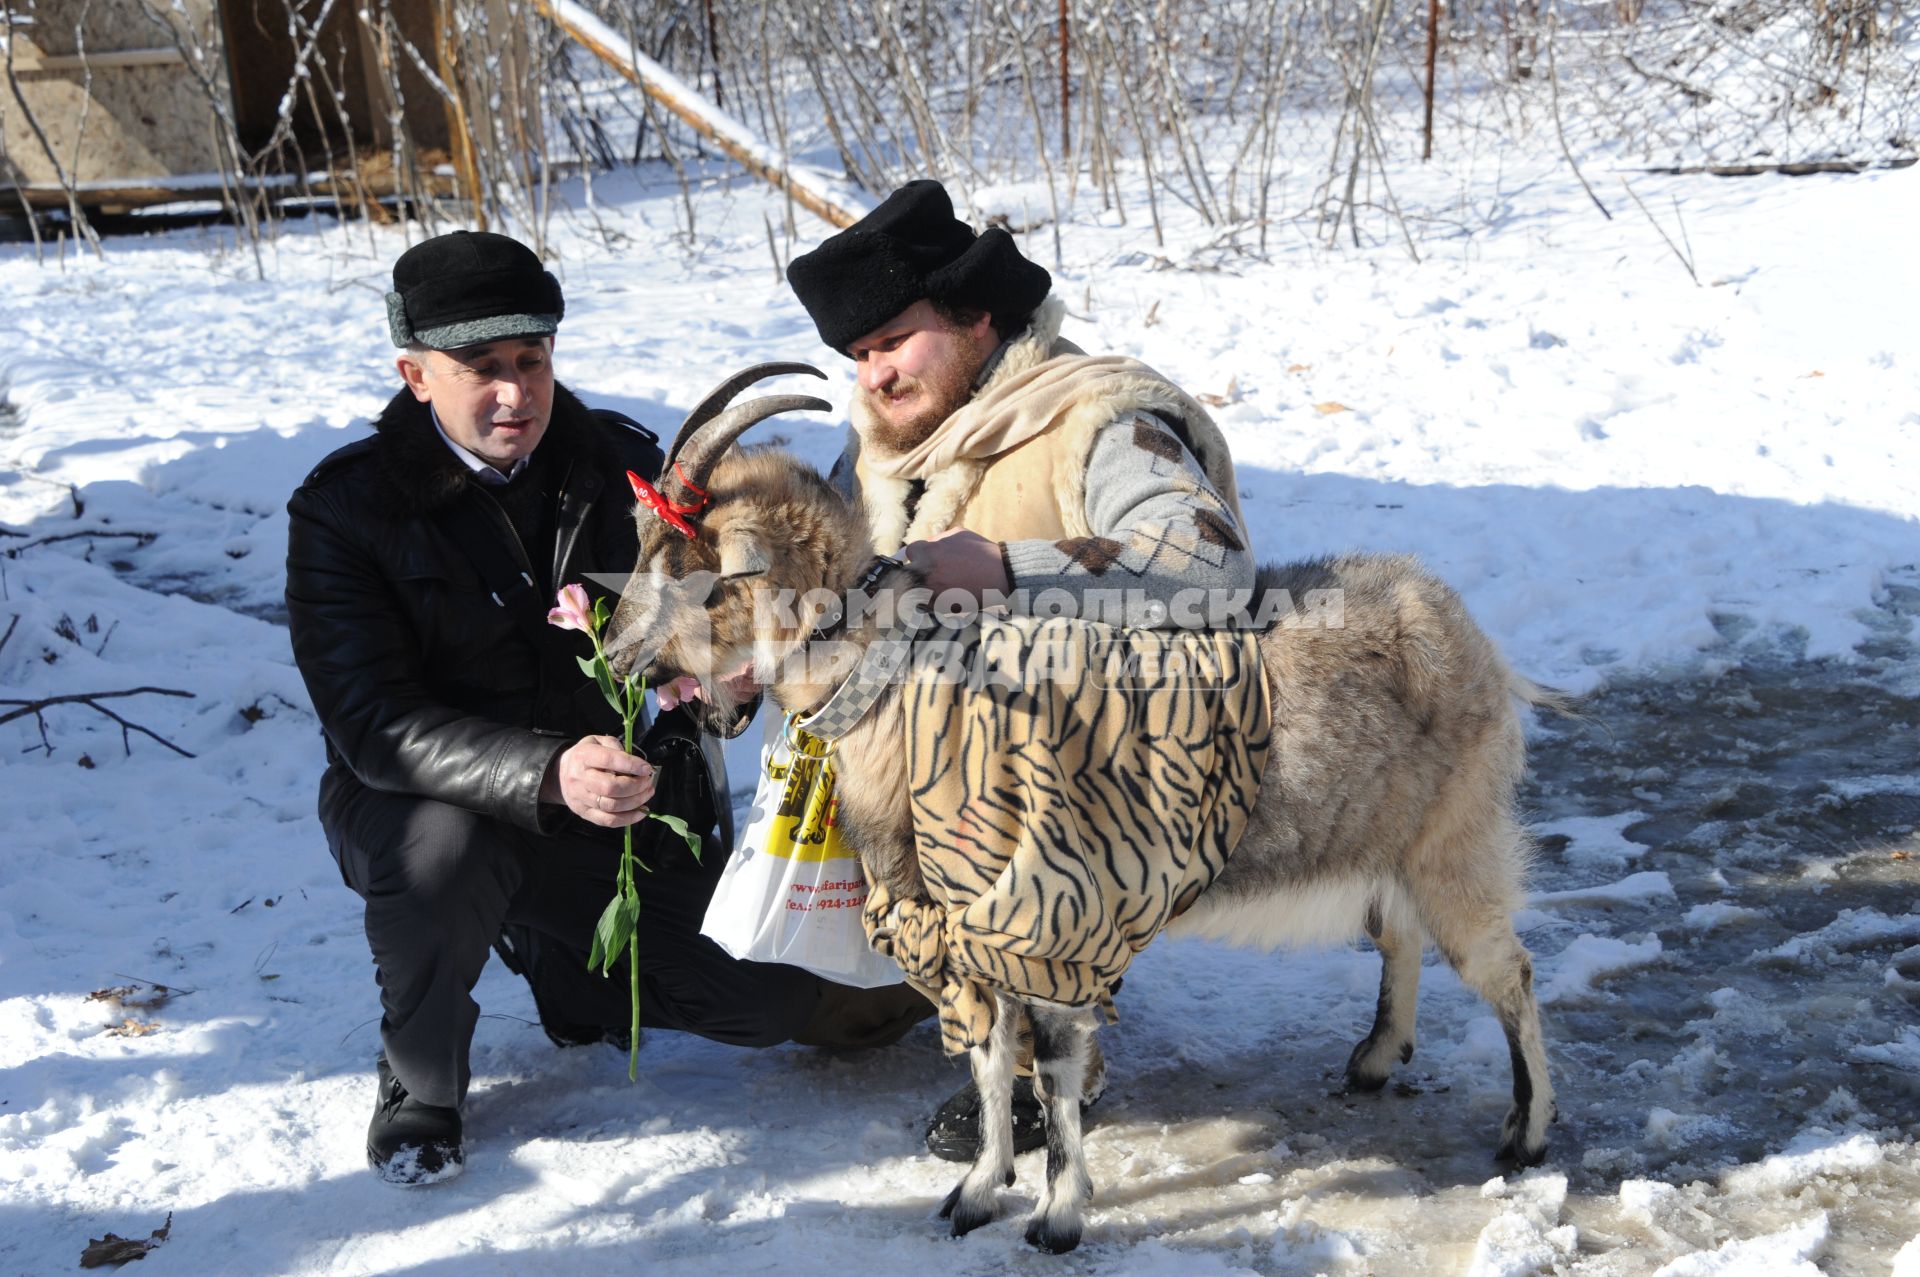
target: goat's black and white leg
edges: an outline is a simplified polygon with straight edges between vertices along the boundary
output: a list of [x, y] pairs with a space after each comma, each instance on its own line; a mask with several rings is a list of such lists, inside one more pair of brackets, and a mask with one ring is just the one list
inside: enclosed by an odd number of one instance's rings
[[1490, 930], [1463, 940], [1457, 948], [1443, 939], [1440, 945], [1466, 984], [1481, 994], [1492, 1006], [1508, 1040], [1512, 1070], [1513, 1102], [1503, 1122], [1495, 1158], [1526, 1167], [1544, 1160], [1548, 1126], [1557, 1116], [1532, 984], [1531, 957], [1506, 924], [1502, 935]]
[[1486, 971], [1473, 973], [1463, 967], [1462, 977], [1485, 996], [1494, 1007], [1508, 1042], [1513, 1076], [1513, 1103], [1504, 1121], [1495, 1158], [1522, 1166], [1536, 1165], [1544, 1159], [1548, 1125], [1557, 1117], [1532, 982], [1531, 956], [1509, 929], [1502, 944], [1498, 939], [1486, 945]]
[[994, 1025], [986, 1045], [970, 1051], [970, 1061], [981, 1104], [980, 1121], [981, 1149], [973, 1165], [945, 1200], [939, 1215], [950, 1220], [953, 1237], [961, 1236], [992, 1220], [997, 1189], [1014, 1183], [1011, 1095], [1017, 1051], [1016, 1034], [1023, 1020], [1020, 1006], [996, 993]]
[[1080, 1108], [1092, 1055], [1093, 1011], [1029, 1007], [1034, 1033], [1036, 1095], [1043, 1103], [1047, 1129], [1046, 1186], [1026, 1231], [1026, 1241], [1043, 1251], [1056, 1254], [1073, 1250], [1081, 1240], [1085, 1208], [1092, 1197], [1092, 1183], [1085, 1164]]
[[1386, 901], [1377, 898], [1368, 908], [1365, 925], [1381, 957], [1382, 965], [1375, 1021], [1369, 1034], [1353, 1049], [1346, 1067], [1346, 1086], [1349, 1091], [1370, 1092], [1381, 1089], [1395, 1066], [1411, 1059], [1415, 1043], [1416, 1010], [1424, 936], [1398, 900]]
[[1422, 921], [1465, 984], [1483, 996], [1493, 1008], [1507, 1038], [1512, 1066], [1513, 1103], [1503, 1123], [1496, 1158], [1523, 1166], [1536, 1164], [1544, 1158], [1548, 1125], [1557, 1117], [1534, 990], [1531, 957], [1513, 930], [1510, 911], [1519, 889], [1503, 866], [1518, 864], [1522, 835], [1517, 827], [1505, 826], [1494, 836], [1515, 850], [1509, 855], [1465, 858], [1445, 881], [1445, 895], [1416, 889], [1416, 901]]

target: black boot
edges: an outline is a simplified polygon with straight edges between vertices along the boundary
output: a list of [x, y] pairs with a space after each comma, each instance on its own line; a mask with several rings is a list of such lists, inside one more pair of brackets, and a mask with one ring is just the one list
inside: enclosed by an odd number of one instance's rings
[[378, 1060], [378, 1088], [376, 1109], [368, 1129], [367, 1154], [370, 1167], [386, 1182], [407, 1185], [425, 1185], [453, 1178], [461, 1172], [464, 1162], [461, 1119], [457, 1109], [426, 1105], [410, 1096], [383, 1056]]
[[[942, 1160], [971, 1163], [977, 1159], [981, 1148], [981, 1097], [975, 1084], [971, 1080], [939, 1106], [927, 1130], [926, 1144], [929, 1151]], [[1016, 1076], [1013, 1080], [1011, 1103], [1014, 1154], [1024, 1153], [1045, 1146], [1046, 1133], [1042, 1104], [1035, 1095], [1032, 1076]]]

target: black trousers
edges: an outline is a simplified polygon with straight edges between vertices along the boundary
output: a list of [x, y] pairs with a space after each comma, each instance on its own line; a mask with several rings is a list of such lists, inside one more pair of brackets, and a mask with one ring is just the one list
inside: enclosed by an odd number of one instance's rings
[[[365, 925], [380, 988], [382, 1041], [389, 1065], [410, 1093], [430, 1105], [452, 1107], [462, 1101], [470, 1081], [468, 1052], [480, 1009], [471, 995], [503, 924], [522, 923], [585, 956], [594, 924], [614, 890], [621, 836], [580, 824], [570, 832], [545, 837], [433, 800], [372, 790], [335, 766], [322, 779], [319, 816], [346, 883], [365, 900]], [[794, 1040], [836, 1046], [880, 1045], [893, 1040], [933, 1010], [931, 1003], [901, 986], [873, 991], [847, 990], [795, 967], [735, 960], [698, 931], [723, 862], [711, 851], [700, 866], [682, 851], [645, 857], [657, 872], [641, 875], [642, 918], [637, 936], [642, 1026], [686, 1031], [728, 1044], [757, 1047]], [[592, 978], [607, 1000], [602, 1024], [628, 1023], [628, 973], [618, 968], [610, 979]]]

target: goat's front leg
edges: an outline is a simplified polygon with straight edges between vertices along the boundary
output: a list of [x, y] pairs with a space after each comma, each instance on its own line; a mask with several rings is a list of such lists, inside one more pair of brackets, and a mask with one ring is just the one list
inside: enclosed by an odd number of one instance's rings
[[1045, 1190], [1025, 1233], [1028, 1242], [1042, 1251], [1057, 1254], [1073, 1250], [1082, 1239], [1084, 1207], [1091, 1201], [1092, 1184], [1085, 1162], [1081, 1121], [1081, 1102], [1086, 1085], [1094, 1028], [1093, 1013], [1088, 1010], [1065, 1010], [1029, 1006], [1034, 1036], [1036, 1095], [1042, 1100], [1047, 1124], [1047, 1178]]
[[1014, 1183], [1011, 1096], [1016, 1054], [1015, 1036], [1020, 1020], [1020, 1007], [1002, 995], [995, 994], [995, 1019], [987, 1044], [970, 1051], [970, 1060], [981, 1105], [980, 1122], [981, 1150], [969, 1172], [946, 1198], [939, 1215], [951, 1219], [952, 1236], [960, 1237], [991, 1220], [997, 1189]]

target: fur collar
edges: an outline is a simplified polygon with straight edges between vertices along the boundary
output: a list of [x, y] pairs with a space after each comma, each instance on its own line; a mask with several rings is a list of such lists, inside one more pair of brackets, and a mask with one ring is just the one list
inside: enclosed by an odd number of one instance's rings
[[[469, 471], [438, 436], [429, 408], [403, 387], [390, 401], [374, 423], [376, 453], [381, 487], [398, 508], [417, 514], [431, 514], [447, 508], [466, 489]], [[597, 472], [612, 464], [611, 452], [586, 407], [565, 386], [555, 383], [553, 407], [548, 429], [535, 452], [541, 465], [558, 465], [562, 474], [574, 460], [587, 459]]]
[[1037, 309], [1027, 328], [1004, 345], [989, 368], [976, 393], [1031, 370], [1047, 360], [1061, 354], [1084, 353], [1071, 343], [1061, 343], [1060, 329], [1067, 310], [1063, 299], [1050, 294]]

